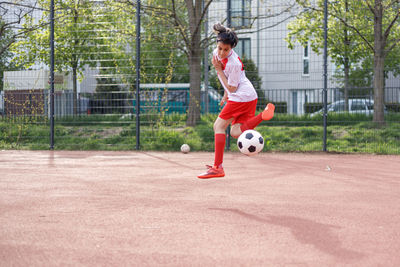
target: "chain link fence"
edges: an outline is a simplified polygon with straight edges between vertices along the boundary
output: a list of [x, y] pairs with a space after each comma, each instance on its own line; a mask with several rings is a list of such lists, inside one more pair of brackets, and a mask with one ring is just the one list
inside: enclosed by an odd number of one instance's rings
[[[220, 104], [223, 92], [210, 60], [217, 43], [212, 29], [213, 23], [220, 22], [234, 29], [240, 40], [235, 50], [244, 63], [246, 74], [256, 88], [259, 97], [257, 113], [270, 101], [276, 105], [276, 114], [273, 120], [263, 123], [257, 128], [267, 140], [265, 151], [323, 151], [324, 72], [323, 67], [323, 14], [318, 7], [306, 8], [297, 1], [229, 0], [195, 1], [191, 11], [185, 1], [137, 0], [73, 0], [55, 1], [54, 14], [54, 84], [50, 79], [50, 0], [26, 1], [1, 3], [1, 39], [2, 89], [0, 93], [0, 147], [4, 149], [49, 149], [53, 130], [55, 149], [94, 149], [135, 150], [139, 143], [142, 150], [165, 150], [178, 151], [182, 143], [187, 143], [196, 151], [213, 151], [213, 122], [221, 109]], [[396, 56], [389, 54], [385, 71], [384, 108], [384, 121], [377, 121], [374, 115], [376, 104], [373, 76], [373, 55], [369, 52], [358, 52], [354, 46], [361, 41], [349, 32], [353, 45], [353, 56], [344, 55], [345, 48], [334, 49], [337, 35], [333, 22], [329, 21], [329, 50], [327, 80], [327, 151], [400, 154], [400, 81], [395, 67]], [[227, 142], [227, 149], [236, 150], [235, 138]], [[138, 34], [137, 8], [140, 2], [140, 39]], [[338, 57], [354, 61], [348, 69]], [[140, 71], [139, 99], [137, 93], [137, 71]], [[54, 116], [50, 107], [51, 96], [54, 96]], [[54, 118], [54, 131], [50, 125]]]

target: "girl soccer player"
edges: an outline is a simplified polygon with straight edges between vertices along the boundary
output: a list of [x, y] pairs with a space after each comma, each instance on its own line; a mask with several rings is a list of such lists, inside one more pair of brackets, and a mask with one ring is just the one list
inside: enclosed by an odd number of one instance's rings
[[224, 177], [225, 175], [222, 165], [225, 145], [225, 133], [226, 129], [231, 122], [231, 133], [232, 137], [238, 138], [242, 132], [249, 129], [253, 129], [264, 120], [269, 120], [273, 118], [275, 106], [270, 103], [266, 106], [265, 110], [256, 116], [255, 115], [257, 100], [257, 94], [251, 82], [246, 78], [243, 65], [240, 59], [233, 49], [238, 44], [238, 38], [234, 31], [218, 23], [213, 26], [217, 36], [217, 47], [213, 52], [212, 63], [224, 88], [224, 95], [221, 101], [221, 105], [226, 104], [220, 113], [214, 124], [215, 157], [213, 166], [207, 165], [207, 171], [197, 176], [198, 178], [205, 179], [217, 177]]

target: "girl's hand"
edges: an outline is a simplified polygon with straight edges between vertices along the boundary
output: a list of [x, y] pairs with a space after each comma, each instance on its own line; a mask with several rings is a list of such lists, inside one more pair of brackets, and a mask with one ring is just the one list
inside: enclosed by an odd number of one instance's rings
[[224, 95], [220, 102], [220, 106], [223, 106], [227, 100], [227, 96], [225, 93]]
[[217, 72], [221, 72], [222, 70], [222, 62], [219, 61], [216, 56], [213, 56], [212, 61], [212, 63]]

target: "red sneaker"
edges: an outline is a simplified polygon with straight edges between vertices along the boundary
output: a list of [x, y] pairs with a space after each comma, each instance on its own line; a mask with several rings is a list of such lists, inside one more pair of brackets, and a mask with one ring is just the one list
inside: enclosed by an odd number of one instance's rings
[[218, 166], [220, 167], [207, 165], [205, 166], [208, 168], [207, 172], [206, 172], [202, 174], [198, 175], [198, 178], [203, 179], [215, 178], [220, 177], [224, 177], [225, 175], [222, 165]]
[[262, 113], [262, 119], [265, 120], [271, 120], [273, 118], [274, 114], [275, 107], [272, 103], [268, 103], [265, 109]]

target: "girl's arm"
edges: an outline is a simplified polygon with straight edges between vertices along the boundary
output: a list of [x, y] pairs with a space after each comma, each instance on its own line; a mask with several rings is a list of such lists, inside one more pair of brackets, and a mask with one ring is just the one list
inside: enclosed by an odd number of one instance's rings
[[220, 106], [223, 106], [227, 100], [228, 96], [226, 91], [224, 89], [224, 94], [222, 100], [220, 102]]
[[226, 88], [232, 93], [236, 92], [237, 88], [238, 87], [230, 86], [228, 83], [227, 77], [225, 75], [222, 69], [222, 63], [214, 56], [213, 55], [212, 63], [214, 66], [216, 70], [218, 75], [221, 79], [221, 80]]

